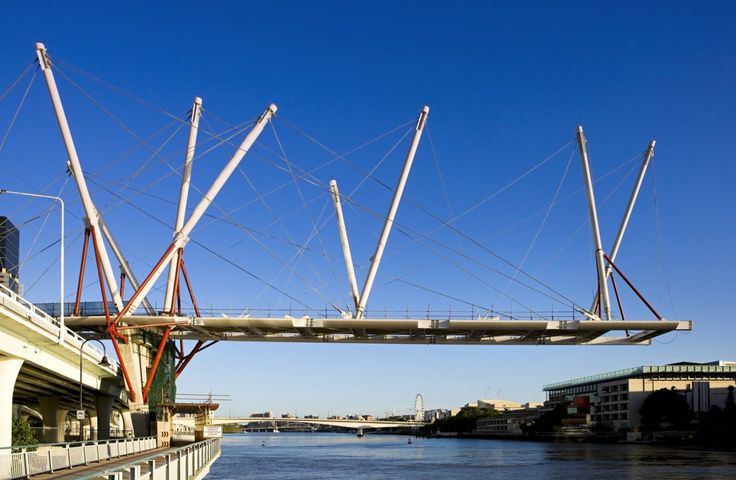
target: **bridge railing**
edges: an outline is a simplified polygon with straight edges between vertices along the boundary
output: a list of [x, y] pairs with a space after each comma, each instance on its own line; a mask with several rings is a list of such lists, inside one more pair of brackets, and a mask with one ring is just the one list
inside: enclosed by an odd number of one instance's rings
[[81, 465], [109, 460], [132, 454], [148, 451], [157, 448], [156, 437], [141, 437], [133, 439], [45, 444], [20, 447], [7, 447], [0, 450], [0, 480], [7, 480], [26, 477], [42, 473], [51, 473]]
[[[383, 309], [378, 308], [364, 311], [364, 318], [379, 319], [416, 319], [465, 320], [483, 318], [538, 320], [582, 320], [587, 318], [576, 309], [566, 310], [555, 310], [547, 308], [511, 311], [476, 307], [456, 309], [440, 309], [429, 307], [425, 308]], [[205, 317], [226, 315], [236, 317], [247, 315], [252, 317], [281, 318], [288, 316], [298, 318], [304, 316], [322, 319], [341, 319], [342, 315], [331, 307], [311, 307], [306, 309], [286, 307], [270, 307], [266, 308], [204, 305], [200, 305], [199, 313]], [[80, 316], [104, 316], [104, 302], [95, 302], [80, 302]], [[59, 316], [61, 304], [57, 303], [39, 303], [35, 305], [52, 316]], [[63, 307], [67, 316], [72, 316], [75, 306], [74, 302], [66, 302]], [[194, 317], [195, 313], [192, 307], [183, 307], [182, 314]], [[116, 307], [112, 301], [108, 301], [108, 310], [115, 311]], [[153, 307], [155, 311], [160, 311], [159, 307], [154, 303]], [[147, 315], [143, 310], [139, 315]]]
[[[39, 327], [56, 336], [60, 335], [61, 329], [60, 322], [55, 318], [51, 316], [31, 302], [27, 300], [4, 285], [0, 284], [0, 304], [12, 309], [15, 311], [22, 310], [27, 320]], [[71, 344], [78, 350], [85, 339], [69, 328], [65, 327], [65, 342]], [[92, 343], [88, 343], [85, 347], [85, 352], [88, 353], [92, 352], [94, 357], [99, 361], [104, 355], [102, 350]], [[111, 369], [117, 371], [118, 367], [114, 361], [108, 359], [113, 366]], [[4, 301], [3, 296], [9, 298], [13, 303], [11, 306]]]
[[125, 478], [133, 479], [168, 480], [186, 480], [199, 477], [220, 454], [220, 438], [213, 438], [142, 458], [137, 459], [129, 463], [115, 466], [103, 471], [99, 471], [85, 476], [75, 477], [79, 480], [108, 479], [121, 480]]

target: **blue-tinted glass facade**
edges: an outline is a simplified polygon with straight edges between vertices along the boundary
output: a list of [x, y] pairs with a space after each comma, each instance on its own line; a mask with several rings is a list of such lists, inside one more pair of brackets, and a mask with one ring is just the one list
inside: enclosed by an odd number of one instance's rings
[[20, 238], [18, 229], [14, 225], [7, 217], [0, 216], [0, 271], [4, 270], [11, 274], [10, 288], [17, 292], [18, 288], [19, 260], [19, 256]]

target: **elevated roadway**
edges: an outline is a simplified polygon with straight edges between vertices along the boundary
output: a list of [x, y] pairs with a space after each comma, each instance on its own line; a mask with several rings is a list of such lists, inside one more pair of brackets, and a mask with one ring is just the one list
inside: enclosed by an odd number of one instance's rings
[[[10, 426], [13, 404], [27, 405], [42, 413], [46, 441], [52, 442], [63, 441], [63, 426], [68, 413], [79, 408], [80, 380], [80, 350], [85, 339], [70, 329], [61, 326], [59, 322], [4, 286], [0, 284], [0, 447], [10, 445]], [[108, 365], [100, 365], [105, 354], [91, 343], [86, 343], [81, 356], [81, 382], [84, 390], [83, 403], [84, 409], [92, 416], [93, 430], [95, 418], [100, 419], [97, 429], [100, 436], [104, 438], [109, 434], [109, 422], [112, 409], [127, 409], [128, 393], [125, 388], [118, 364], [108, 358]]]

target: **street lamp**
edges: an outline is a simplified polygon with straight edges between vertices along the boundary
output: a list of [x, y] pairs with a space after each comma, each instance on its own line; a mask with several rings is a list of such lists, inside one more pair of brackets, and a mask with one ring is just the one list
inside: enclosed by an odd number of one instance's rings
[[6, 190], [4, 189], [0, 189], [0, 194], [6, 194], [49, 199], [59, 202], [61, 214], [60, 253], [60, 327], [58, 343], [63, 343], [66, 329], [65, 327], [64, 296], [64, 213], [65, 211], [63, 199], [57, 196], [42, 194]]
[[[98, 364], [100, 366], [106, 367], [111, 365], [107, 357], [105, 345], [98, 339], [94, 338], [88, 338], [80, 345], [80, 369], [79, 398], [79, 411], [84, 412], [83, 403], [83, 349], [86, 343], [91, 340], [97, 341], [103, 347], [103, 356], [101, 360]], [[84, 441], [83, 428], [83, 418], [79, 418], [79, 413], [77, 416], [79, 423], [80, 441]]]

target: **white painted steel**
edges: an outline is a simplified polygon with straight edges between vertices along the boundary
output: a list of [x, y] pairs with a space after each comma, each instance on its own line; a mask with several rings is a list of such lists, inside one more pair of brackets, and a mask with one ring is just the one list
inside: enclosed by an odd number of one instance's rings
[[587, 195], [590, 220], [592, 230], [596, 249], [595, 253], [598, 281], [603, 303], [603, 315], [606, 320], [611, 320], [611, 307], [607, 281], [605, 276], [604, 259], [604, 254], [599, 226], [593, 185], [586, 147], [586, 140], [584, 135], [582, 126], [578, 126], [577, 132], [577, 136]]
[[425, 105], [422, 110], [417, 121], [413, 138], [406, 156], [403, 168], [397, 184], [391, 204], [374, 254], [371, 261], [371, 265], [359, 300], [359, 305], [356, 314], [356, 318], [362, 318], [372, 287], [393, 223], [411, 168], [426, 121], [429, 111], [429, 107]]
[[[653, 337], [675, 330], [688, 331], [693, 327], [689, 321], [629, 320], [594, 321], [590, 320], [502, 320], [498, 318], [457, 320], [444, 318], [406, 319], [395, 318], [379, 319], [288, 317], [221, 317], [177, 317], [177, 327], [171, 334], [172, 338], [191, 340], [250, 341], [277, 342], [313, 342], [360, 343], [499, 345], [524, 344], [574, 344], [597, 345], [607, 344], [644, 345], [650, 343], [635, 336], [604, 336], [611, 332], [632, 332], [645, 331]], [[104, 315], [94, 317], [70, 318], [67, 323], [83, 327], [103, 327], [105, 323]], [[132, 325], [144, 325], [154, 323], [157, 317], [127, 316], [124, 321]]]
[[83, 206], [90, 226], [94, 227], [92, 230], [96, 244], [99, 246], [99, 253], [104, 275], [109, 287], [113, 301], [119, 311], [123, 306], [116, 278], [112, 268], [98, 224], [99, 214], [92, 200], [84, 178], [83, 173], [77, 152], [53, 74], [51, 61], [47, 54], [45, 46], [41, 43], [37, 43], [36, 48], [39, 64], [43, 72], [65, 146], [69, 160], [68, 165], [79, 191]]
[[[119, 263], [120, 270], [124, 273], [134, 291], [138, 288], [139, 282], [131, 269], [129, 264], [111, 233], [101, 213], [98, 212], [98, 222], [103, 235], [107, 240], [111, 250], [117, 259]], [[147, 298], [144, 298], [142, 303], [147, 313], [151, 315], [155, 314], [155, 311]]]
[[340, 238], [348, 279], [350, 285], [354, 306], [357, 312], [359, 304], [359, 294], [349, 242], [341, 204], [340, 196], [336, 180], [331, 180], [330, 185], [336, 216]]
[[140, 303], [141, 299], [149, 293], [156, 281], [174, 257], [178, 249], [183, 248], [189, 242], [189, 235], [202, 217], [225, 183], [261, 133], [266, 124], [270, 120], [277, 110], [276, 105], [271, 104], [258, 120], [252, 129], [245, 138], [238, 149], [220, 173], [204, 196], [176, 236], [169, 248], [168, 253], [161, 258], [157, 266], [136, 292], [134, 296], [129, 302], [128, 314], [133, 314]]
[[[190, 186], [194, 155], [195, 153], [199, 122], [201, 114], [202, 100], [200, 97], [195, 97], [192, 108], [190, 127], [180, 188], [178, 205], [174, 229], [174, 237], [181, 231], [185, 219], [187, 202]], [[175, 258], [170, 261], [164, 304], [164, 309], [169, 309], [172, 302], [177, 260]]]
[[[621, 244], [629, 221], [639, 193], [649, 163], [654, 154], [654, 149], [657, 142], [653, 139], [650, 143], [646, 152], [635, 183], [626, 208], [613, 245], [609, 256], [612, 262], [615, 262]], [[592, 312], [596, 310], [599, 299], [599, 295], [596, 293], [591, 309]], [[605, 271], [605, 278], [608, 279], [612, 271], [612, 266], [608, 265]]]

